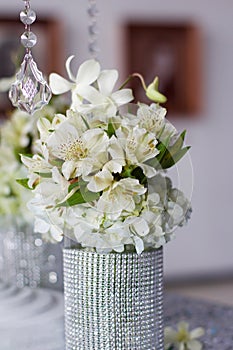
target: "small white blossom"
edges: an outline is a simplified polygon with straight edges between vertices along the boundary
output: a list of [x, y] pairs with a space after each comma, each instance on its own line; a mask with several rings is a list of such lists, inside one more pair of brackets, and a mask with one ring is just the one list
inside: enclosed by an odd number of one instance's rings
[[66, 62], [66, 68], [70, 81], [69, 81], [54, 72], [50, 76], [50, 86], [52, 90], [53, 94], [58, 95], [56, 94], [61, 94], [67, 92], [71, 90], [72, 94], [72, 102], [71, 109], [74, 109], [81, 104], [83, 100], [83, 96], [78, 93], [80, 92], [76, 89], [82, 89], [85, 91], [88, 87], [90, 85], [95, 82], [98, 77], [100, 73], [100, 66], [98, 62], [93, 59], [86, 61], [82, 64], [80, 66], [75, 77], [72, 73], [70, 67], [71, 62], [74, 56], [70, 56]]
[[176, 350], [201, 350], [203, 347], [202, 343], [198, 340], [196, 339], [204, 335], [205, 332], [203, 328], [199, 327], [189, 331], [189, 324], [186, 322], [179, 322], [177, 326], [177, 331], [175, 330], [171, 327], [165, 327], [165, 350], [171, 348], [169, 347], [174, 346]]
[[81, 85], [77, 86], [76, 92], [86, 100], [90, 103], [76, 106], [77, 110], [83, 113], [91, 112], [100, 118], [100, 120], [105, 121], [110, 118], [115, 116], [117, 112], [117, 108], [124, 105], [133, 100], [133, 97], [131, 89], [124, 89], [113, 92], [114, 87], [118, 78], [118, 72], [115, 70], [103, 70], [97, 80], [97, 84], [98, 88], [91, 86], [86, 87]]

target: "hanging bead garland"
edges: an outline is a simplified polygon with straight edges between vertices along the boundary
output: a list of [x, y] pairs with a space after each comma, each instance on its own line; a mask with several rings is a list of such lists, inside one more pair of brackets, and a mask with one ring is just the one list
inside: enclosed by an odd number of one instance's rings
[[98, 32], [97, 21], [97, 17], [99, 14], [98, 8], [97, 7], [96, 0], [89, 0], [88, 7], [89, 25], [88, 24], [89, 37], [88, 50], [92, 58], [98, 59], [97, 58], [97, 56], [99, 52], [99, 49], [97, 43], [97, 38], [99, 31]]

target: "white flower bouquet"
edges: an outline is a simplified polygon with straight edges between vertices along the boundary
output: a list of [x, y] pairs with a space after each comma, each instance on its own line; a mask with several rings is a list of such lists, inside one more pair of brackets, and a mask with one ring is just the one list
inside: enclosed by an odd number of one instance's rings
[[118, 76], [117, 70], [102, 70], [98, 62], [94, 60], [85, 61], [79, 68], [76, 77], [72, 74], [70, 66], [73, 55], [65, 62], [70, 81], [54, 73], [50, 77], [50, 86], [54, 94], [62, 94], [71, 90], [72, 102], [65, 114], [55, 114], [52, 120], [41, 117], [38, 122], [39, 137], [34, 146], [37, 151], [34, 155], [22, 155], [21, 159], [28, 169], [27, 179], [21, 179], [21, 183], [32, 190], [34, 197], [28, 204], [35, 217], [35, 230], [43, 235], [45, 239], [52, 241], [61, 241], [65, 234], [81, 246], [94, 249], [98, 252], [122, 252], [126, 250], [135, 250], [139, 254], [144, 250], [158, 248], [171, 239], [174, 229], [187, 221], [191, 210], [189, 201], [180, 190], [174, 188], [171, 181], [166, 175], [166, 170], [174, 165], [190, 148], [183, 145], [185, 132], [179, 134], [173, 126], [165, 119], [166, 109], [159, 105], [167, 99], [158, 91], [158, 78], [146, 88], [142, 77], [138, 75], [141, 79], [147, 96], [154, 101], [151, 105], [142, 104], [132, 105], [133, 94], [131, 89], [125, 89], [124, 84], [117, 90], [113, 92]]
[[25, 153], [29, 146], [31, 141], [29, 136], [32, 130], [32, 123], [26, 114], [18, 111], [14, 111], [10, 118], [1, 126], [0, 135], [1, 135], [0, 154], [0, 179], [1, 183], [0, 196], [0, 210], [1, 222], [7, 229], [11, 224], [16, 225], [19, 227], [33, 222], [33, 217], [25, 204], [32, 198], [32, 194], [27, 191], [18, 184], [15, 179], [26, 176], [26, 170], [20, 160], [18, 153], [23, 150]]
[[27, 172], [24, 165], [22, 164], [19, 153], [30, 154], [37, 151], [34, 149], [35, 141], [38, 137], [38, 132], [36, 126], [36, 120], [41, 117], [41, 113], [49, 119], [51, 119], [55, 112], [54, 107], [48, 106], [41, 112], [37, 112], [34, 118], [32, 119], [29, 114], [16, 110], [9, 114], [9, 118], [1, 125], [0, 134], [0, 179], [1, 183], [0, 194], [0, 210], [1, 222], [5, 224], [4, 226], [8, 228], [10, 224], [15, 224], [20, 227], [26, 224], [32, 224], [34, 219], [32, 214], [27, 207], [27, 202], [32, 198], [33, 194], [18, 184], [15, 180], [26, 176]]

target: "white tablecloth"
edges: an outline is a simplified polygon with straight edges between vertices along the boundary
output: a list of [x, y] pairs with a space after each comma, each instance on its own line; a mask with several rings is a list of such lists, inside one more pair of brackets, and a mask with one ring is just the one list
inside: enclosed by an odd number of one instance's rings
[[[42, 289], [38, 288], [33, 290], [28, 288], [18, 289], [12, 286], [8, 286], [0, 283], [0, 350], [65, 350], [64, 333], [64, 326], [63, 317], [64, 313], [63, 300], [63, 294], [49, 289]], [[206, 334], [202, 339], [205, 350], [233, 350], [233, 308], [227, 306], [210, 303], [181, 296], [171, 295], [165, 293], [164, 307], [165, 315], [165, 325], [174, 326], [178, 321], [184, 320], [190, 323], [191, 328], [202, 326], [206, 329]]]
[[63, 300], [63, 294], [55, 291], [43, 289], [28, 289], [30, 288], [18, 289], [13, 286], [4, 285], [0, 283], [0, 350], [65, 350], [64, 339], [64, 334], [63, 317], [64, 313]]

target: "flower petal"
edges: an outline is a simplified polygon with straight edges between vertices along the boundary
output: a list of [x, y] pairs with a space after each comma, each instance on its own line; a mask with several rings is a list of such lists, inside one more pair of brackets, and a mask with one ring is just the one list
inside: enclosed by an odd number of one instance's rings
[[135, 246], [137, 254], [141, 254], [144, 249], [144, 244], [142, 239], [137, 236], [133, 236], [132, 238], [135, 244]]
[[146, 221], [142, 218], [138, 217], [138, 219], [137, 217], [131, 225], [130, 225], [133, 232], [138, 235], [142, 237], [147, 235], [149, 232], [149, 227]]
[[94, 175], [91, 180], [87, 186], [88, 189], [93, 192], [99, 192], [105, 189], [110, 186], [113, 180], [113, 178], [112, 174], [108, 171], [107, 170], [105, 171], [101, 171]]
[[139, 167], [143, 170], [143, 172], [146, 176], [146, 177], [150, 178], [154, 177], [157, 173], [157, 171], [152, 167], [148, 165], [139, 163]]
[[41, 219], [37, 217], [35, 217], [34, 226], [34, 231], [40, 233], [47, 233], [49, 229], [49, 227], [48, 223]]
[[203, 347], [201, 343], [199, 341], [195, 340], [189, 340], [187, 344], [187, 349], [192, 350], [201, 350]]
[[69, 57], [66, 62], [66, 69], [70, 80], [74, 82], [77, 80], [75, 78], [71, 71], [70, 66], [71, 62], [74, 57], [74, 55], [73, 55]]
[[192, 339], [200, 337], [204, 335], [205, 333], [205, 332], [204, 328], [200, 327], [193, 329], [190, 333], [190, 335]]
[[72, 89], [73, 84], [71, 83], [67, 80], [59, 75], [55, 73], [51, 73], [49, 79], [49, 84], [51, 88], [52, 92], [52, 93], [56, 95], [64, 93]]
[[65, 161], [62, 166], [62, 172], [66, 180], [68, 180], [73, 177], [76, 166], [74, 161], [70, 160], [72, 161]]
[[100, 65], [96, 60], [92, 59], [90, 59], [81, 64], [78, 70], [76, 78], [76, 84], [90, 85], [91, 84], [95, 81], [96, 81], [100, 73]]
[[124, 165], [124, 164], [121, 160], [117, 161], [113, 160], [108, 161], [105, 165], [104, 164], [103, 170], [107, 170], [111, 172], [112, 173], [121, 173], [122, 169], [122, 165]]
[[114, 92], [111, 96], [111, 97], [113, 100], [118, 106], [123, 105], [133, 100], [134, 98], [133, 94], [131, 89], [125, 89]]
[[98, 83], [99, 89], [102, 94], [106, 96], [109, 96], [112, 92], [118, 78], [118, 71], [113, 69], [114, 70], [103, 70], [100, 75], [98, 79]]
[[177, 326], [178, 330], [179, 331], [183, 331], [184, 330], [188, 331], [189, 327], [189, 323], [184, 321], [180, 321]]
[[[75, 92], [83, 98], [95, 105], [97, 105], [101, 104], [105, 102], [105, 97], [97, 90], [93, 87], [92, 86], [88, 86], [81, 84], [82, 85], [77, 85]], [[86, 105], [84, 103], [83, 107], [85, 108]]]
[[171, 344], [175, 342], [176, 340], [176, 336], [177, 332], [171, 327], [165, 327], [164, 331], [165, 343], [166, 344]]

